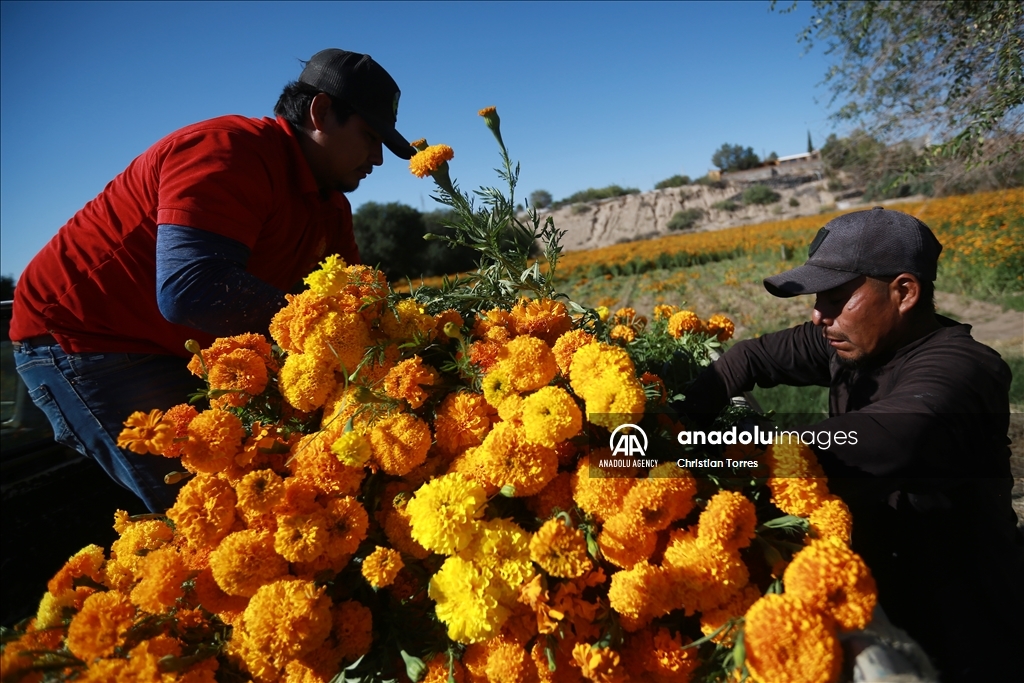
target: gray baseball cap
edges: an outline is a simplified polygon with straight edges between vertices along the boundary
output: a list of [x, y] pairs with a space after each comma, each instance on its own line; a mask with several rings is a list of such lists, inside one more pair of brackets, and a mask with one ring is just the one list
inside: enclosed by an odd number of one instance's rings
[[809, 256], [804, 265], [777, 275], [764, 279], [764, 286], [773, 296], [784, 297], [817, 293], [843, 285], [860, 276], [886, 277], [909, 272], [924, 281], [935, 281], [938, 259], [942, 246], [927, 225], [911, 215], [881, 207], [871, 209], [847, 214], [835, 218], [819, 230], [809, 248]]

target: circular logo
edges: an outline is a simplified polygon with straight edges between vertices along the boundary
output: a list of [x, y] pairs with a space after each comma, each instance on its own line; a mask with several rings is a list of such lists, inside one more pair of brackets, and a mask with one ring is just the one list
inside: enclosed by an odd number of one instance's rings
[[[623, 439], [630, 440], [630, 437], [636, 438], [634, 434], [624, 433], [617, 440], [616, 437], [620, 431], [629, 428], [638, 432], [642, 440], [642, 451], [646, 452], [648, 445], [648, 438], [643, 429], [636, 425], [628, 423], [626, 423], [617, 427], [611, 432], [609, 440], [609, 446], [613, 452], [623, 449], [621, 443]], [[632, 453], [632, 449], [626, 446], [624, 450], [628, 453]]]

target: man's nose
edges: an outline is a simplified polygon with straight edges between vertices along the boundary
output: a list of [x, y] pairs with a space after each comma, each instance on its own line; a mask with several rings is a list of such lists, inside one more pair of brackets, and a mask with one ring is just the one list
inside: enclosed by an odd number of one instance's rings
[[371, 156], [370, 160], [373, 166], [381, 166], [383, 163], [383, 158], [382, 143], [378, 142], [374, 146], [371, 152]]

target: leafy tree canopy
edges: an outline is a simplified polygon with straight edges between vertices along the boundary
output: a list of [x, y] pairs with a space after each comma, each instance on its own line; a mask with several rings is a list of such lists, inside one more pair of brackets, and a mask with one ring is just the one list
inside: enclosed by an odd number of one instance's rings
[[[928, 134], [937, 144], [931, 147], [927, 156], [956, 158], [976, 163], [1022, 154], [1024, 132], [1024, 5], [1017, 0], [891, 0], [880, 2], [843, 2], [835, 0], [813, 0], [813, 17], [797, 39], [810, 47], [821, 42], [832, 61], [823, 81], [831, 90], [833, 103], [841, 104], [832, 116], [835, 120], [851, 122], [887, 144]], [[796, 2], [781, 11], [792, 11]]]
[[553, 198], [550, 192], [542, 189], [534, 190], [530, 195], [530, 205], [537, 209], [542, 209], [551, 205], [553, 201]]
[[714, 153], [711, 160], [713, 164], [723, 171], [731, 171], [744, 170], [755, 167], [761, 163], [759, 158], [754, 152], [751, 146], [744, 148], [740, 145], [730, 145], [726, 142]]

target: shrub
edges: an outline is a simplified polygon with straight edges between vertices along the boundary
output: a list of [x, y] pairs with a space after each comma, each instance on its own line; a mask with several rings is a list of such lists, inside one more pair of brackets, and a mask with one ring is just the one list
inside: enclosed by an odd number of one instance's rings
[[730, 212], [737, 210], [740, 206], [733, 201], [729, 199], [717, 202], [712, 205], [712, 208]]
[[542, 189], [534, 190], [530, 195], [530, 205], [537, 209], [542, 209], [551, 205], [553, 201], [553, 198], [550, 192]]
[[765, 185], [755, 185], [748, 188], [743, 192], [742, 199], [745, 204], [756, 204], [763, 205], [777, 202], [781, 199], [781, 195]]
[[744, 148], [740, 145], [730, 145], [725, 142], [713, 155], [711, 161], [715, 166], [724, 171], [733, 171], [749, 169], [760, 165], [760, 160], [751, 147]]
[[675, 213], [668, 222], [667, 227], [670, 231], [686, 230], [691, 228], [704, 216], [704, 212], [698, 208], [689, 208]]
[[706, 175], [697, 178], [694, 182], [694, 184], [698, 184], [703, 186], [716, 188], [720, 189], [724, 189], [726, 186], [725, 182], [720, 180], [712, 180]]
[[577, 215], [585, 213], [590, 211], [591, 207], [586, 204], [582, 203], [576, 203], [572, 205], [571, 210], [572, 214]]
[[654, 189], [665, 189], [683, 186], [691, 184], [691, 180], [688, 176], [682, 175], [675, 175], [659, 182], [654, 185]]
[[585, 190], [577, 192], [561, 200], [552, 204], [553, 209], [570, 204], [574, 204], [634, 194], [639, 194], [640, 190], [637, 188], [624, 188], [614, 184], [601, 188], [589, 188]]
[[795, 197], [791, 197], [788, 202], [790, 207], [796, 207], [800, 205], [799, 201]]

